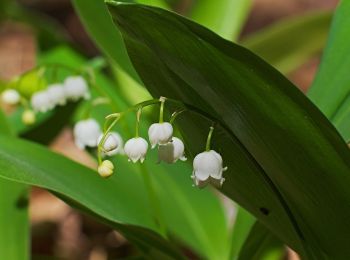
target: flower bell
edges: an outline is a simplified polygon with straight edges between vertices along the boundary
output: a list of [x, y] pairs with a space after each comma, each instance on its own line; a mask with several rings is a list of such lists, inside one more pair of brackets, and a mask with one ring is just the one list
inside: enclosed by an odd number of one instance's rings
[[124, 149], [125, 153], [129, 158], [129, 162], [130, 160], [135, 163], [139, 160], [140, 160], [141, 164], [144, 160], [148, 149], [148, 144], [146, 140], [144, 138], [140, 137], [134, 137], [136, 138], [129, 139], [125, 144]]
[[75, 140], [75, 144], [76, 144], [78, 148], [83, 149], [87, 146], [88, 147], [96, 147], [97, 145], [97, 141], [99, 137], [101, 134], [101, 130], [99, 125], [97, 121], [93, 119], [88, 119], [86, 120], [82, 120], [75, 124], [73, 132], [74, 134]]
[[15, 105], [19, 103], [20, 101], [20, 95], [17, 90], [12, 89], [8, 89], [4, 91], [3, 91], [1, 95], [1, 98], [4, 103], [10, 105]]
[[163, 145], [159, 145], [158, 148], [158, 162], [164, 161], [165, 162], [170, 164], [175, 162], [180, 159], [182, 161], [186, 161], [187, 159], [184, 155], [184, 145], [182, 141], [178, 138], [177, 137], [173, 137], [171, 142], [168, 143]]
[[[102, 149], [103, 154], [108, 156], [112, 156], [116, 154], [122, 154], [123, 152], [123, 141], [119, 133], [115, 132], [111, 132], [109, 133], [108, 133], [103, 146]], [[100, 143], [103, 137], [103, 135], [100, 135], [99, 139], [98, 137], [98, 144]]]
[[66, 103], [66, 98], [64, 89], [62, 84], [53, 84], [48, 86], [47, 93], [51, 102], [52, 106], [63, 105], [67, 104]]
[[66, 98], [71, 100], [76, 101], [81, 98], [88, 99], [90, 98], [90, 95], [87, 83], [83, 77], [79, 76], [70, 76], [65, 79], [64, 84], [64, 90]]
[[149, 138], [152, 148], [152, 149], [158, 144], [166, 144], [170, 142], [172, 138], [173, 130], [173, 128], [171, 124], [167, 122], [162, 122], [164, 123], [155, 123], [151, 125], [148, 131]]
[[110, 177], [113, 173], [114, 169], [114, 166], [112, 162], [108, 160], [104, 160], [98, 168], [98, 172], [101, 177], [106, 178]]
[[225, 180], [222, 176], [223, 172], [227, 170], [227, 167], [223, 167], [223, 163], [222, 158], [220, 154], [213, 150], [209, 150], [201, 153], [197, 155], [194, 159], [193, 164], [193, 173], [191, 177], [194, 181], [195, 185], [200, 186], [200, 187], [204, 186], [209, 182], [210, 182], [217, 186], [221, 186]]
[[34, 93], [31, 98], [31, 105], [35, 112], [43, 112], [41, 113], [47, 112], [47, 111], [52, 109], [54, 106], [47, 91], [41, 91]]

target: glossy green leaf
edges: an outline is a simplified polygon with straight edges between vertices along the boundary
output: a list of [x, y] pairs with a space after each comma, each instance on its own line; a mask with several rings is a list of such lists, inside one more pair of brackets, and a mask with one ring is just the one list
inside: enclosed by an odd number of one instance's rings
[[92, 37], [96, 42], [99, 47], [104, 53], [115, 61], [118, 66], [129, 74], [134, 79], [139, 82], [139, 78], [132, 65], [126, 52], [121, 36], [118, 31], [114, 29], [112, 21], [108, 15], [107, 9], [102, 0], [73, 0], [74, 7], [78, 14], [84, 26]]
[[[308, 259], [341, 259], [350, 255], [350, 249], [347, 245], [350, 232], [349, 222], [350, 210], [347, 206], [350, 202], [350, 156], [347, 146], [335, 129], [313, 104], [290, 82], [272, 67], [244, 48], [224, 40], [205, 28], [178, 15], [156, 8], [139, 5], [118, 3], [109, 1], [108, 6], [115, 23], [122, 32], [131, 60], [146, 86], [154, 96], [165, 96], [180, 100], [204, 111], [214, 117], [221, 126], [216, 129], [214, 148], [222, 153], [225, 163], [229, 169], [225, 174], [226, 182], [222, 188], [223, 192], [246, 208], [280, 239]], [[191, 155], [202, 151], [210, 122], [206, 122], [201, 118], [186, 114], [178, 121]]]
[[315, 12], [287, 19], [276, 23], [253, 34], [242, 40], [241, 44], [263, 58], [277, 69], [283, 73], [288, 73], [294, 70], [300, 66], [313, 56], [322, 50], [325, 44], [331, 21], [332, 16], [330, 12]]
[[233, 228], [231, 239], [232, 242], [231, 247], [230, 259], [237, 259], [238, 255], [239, 252], [247, 238], [251, 229], [255, 223], [257, 221], [256, 220], [251, 214], [241, 207], [237, 206], [238, 210]]
[[213, 0], [198, 0], [194, 5], [189, 15], [190, 18], [199, 23], [209, 28], [218, 34], [225, 38], [229, 40], [233, 40], [237, 39], [246, 19], [250, 9], [251, 4], [252, 0], [219, 0], [221, 1]]
[[[180, 162], [174, 165], [169, 166], [161, 164], [156, 164], [156, 152], [151, 151], [144, 164], [146, 169], [151, 175], [151, 180], [154, 184], [157, 196], [160, 203], [161, 211], [169, 234], [189, 246], [200, 255], [214, 259], [227, 259], [229, 252], [229, 247], [227, 223], [222, 206], [213, 192], [209, 190], [198, 190], [193, 188], [191, 180], [189, 176], [191, 172], [189, 165]], [[145, 169], [140, 170], [139, 166], [129, 163], [125, 163], [127, 158], [119, 157], [116, 160], [117, 173], [116, 180], [122, 185], [126, 187], [133, 187], [132, 192], [133, 200], [126, 200], [120, 195], [116, 194], [113, 198], [121, 203], [126, 208], [133, 208], [133, 205], [141, 203], [152, 210], [148, 199], [148, 196], [141, 177]], [[108, 109], [108, 107], [97, 107], [94, 111], [92, 115], [102, 122], [105, 116], [110, 113], [125, 110], [127, 106], [123, 98], [118, 90], [119, 86], [97, 71], [95, 75], [97, 84], [102, 91], [111, 99], [113, 110]], [[39, 62], [56, 63], [60, 61], [66, 65], [78, 68], [84, 66], [86, 63], [83, 58], [68, 48], [59, 48], [48, 53], [40, 58]], [[127, 126], [128, 129], [124, 129], [122, 122], [117, 130], [122, 133], [123, 138], [133, 137], [129, 130], [134, 128], [134, 118], [132, 118], [131, 125]], [[142, 119], [143, 133], [145, 137], [147, 134], [144, 128], [151, 123], [144, 112]], [[154, 212], [148, 213], [144, 213], [152, 215], [145, 217], [146, 222], [151, 217], [153, 221]], [[102, 196], [107, 196], [103, 190], [95, 190]], [[123, 173], [128, 178], [120, 178], [118, 173]], [[216, 221], [217, 225], [211, 225], [212, 221]], [[141, 201], [137, 200], [140, 196], [144, 199]], [[210, 215], [206, 214], [208, 210], [212, 213]], [[124, 163], [122, 164], [118, 163], [121, 159]], [[131, 212], [131, 218], [133, 218], [133, 212]], [[106, 205], [100, 205], [102, 208]], [[169, 190], [173, 191], [169, 194]]]
[[[28, 208], [28, 186], [15, 182], [0, 178], [0, 228], [1, 232], [0, 239], [0, 259], [5, 259], [22, 260], [29, 259], [30, 244]], [[0, 135], [3, 139], [14, 134], [13, 130], [10, 127], [4, 114], [0, 108]]]
[[349, 97], [350, 87], [350, 74], [347, 72], [350, 65], [350, 56], [348, 55], [350, 51], [350, 38], [349, 29], [350, 19], [349, 15], [350, 9], [350, 1], [341, 1], [337, 9], [333, 20], [329, 37], [325, 51], [315, 79], [308, 93], [309, 98], [313, 101], [332, 122], [347, 141], [350, 140], [350, 111], [349, 107], [350, 101]]
[[274, 236], [265, 226], [258, 222], [257, 221], [252, 228], [246, 241], [241, 250], [239, 254], [238, 260], [278, 260], [282, 259], [285, 249], [283, 243], [281, 243], [279, 239]]
[[166, 0], [138, 0], [134, 2], [137, 2], [141, 4], [148, 4], [146, 5], [156, 6], [161, 8], [168, 9], [170, 8]]
[[[8, 137], [0, 136], [0, 173], [1, 177], [20, 182], [45, 188], [64, 195], [77, 202], [84, 207], [89, 209], [109, 222], [114, 223], [118, 226], [124, 224], [122, 229], [127, 237], [129, 235], [128, 224], [133, 230], [138, 228], [134, 226], [141, 226], [140, 231], [144, 235], [137, 238], [143, 243], [174, 258], [180, 257], [176, 250], [170, 246], [161, 237], [150, 230], [156, 230], [155, 225], [151, 217], [150, 210], [147, 206], [147, 202], [141, 193], [130, 192], [130, 186], [133, 182], [137, 183], [137, 179], [141, 177], [137, 174], [132, 172], [123, 172], [106, 180], [99, 177], [96, 172], [50, 151], [45, 148], [30, 142]], [[120, 168], [125, 167], [126, 161], [118, 163]], [[131, 238], [135, 235], [135, 231], [131, 230], [130, 234]], [[132, 201], [137, 201], [140, 203], [132, 203]], [[137, 189], [143, 189], [141, 185]]]

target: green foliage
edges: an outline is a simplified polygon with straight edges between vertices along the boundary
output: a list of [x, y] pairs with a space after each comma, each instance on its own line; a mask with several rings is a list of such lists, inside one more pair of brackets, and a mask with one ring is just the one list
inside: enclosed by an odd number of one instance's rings
[[237, 206], [237, 210], [238, 210], [234, 224], [233, 231], [231, 237], [232, 245], [231, 243], [231, 248], [230, 259], [236, 259], [241, 248], [245, 242], [248, 236], [250, 231], [254, 224], [256, 220], [255, 219], [252, 215], [243, 208]]
[[244, 245], [241, 249], [238, 260], [275, 260], [283, 259], [284, 249], [283, 245], [278, 238], [275, 237], [265, 226], [258, 222], [256, 222], [249, 234], [247, 240]]
[[[217, 126], [216, 144], [230, 170], [225, 174], [227, 179], [222, 191], [246, 208], [283, 241], [308, 259], [344, 258], [350, 254], [347, 244], [348, 222], [350, 211], [344, 206], [349, 204], [350, 196], [348, 188], [350, 181], [349, 168], [350, 161], [348, 148], [331, 124], [318, 110], [295, 86], [269, 65], [247, 50], [222, 39], [206, 29], [184, 18], [157, 8], [131, 4], [108, 2], [108, 6], [115, 23], [122, 33], [131, 59], [142, 80], [153, 96], [165, 96], [181, 100], [199, 108], [216, 118], [223, 129]], [[188, 114], [179, 123], [191, 154], [201, 151], [209, 123]]]
[[[16, 182], [10, 181], [0, 178], [0, 203], [1, 207], [0, 214], [0, 228], [1, 232], [0, 239], [0, 259], [11, 259], [16, 260], [29, 259], [29, 231], [28, 208], [28, 186]], [[7, 123], [6, 118], [0, 108], [0, 135], [3, 139], [14, 134], [13, 131]]]
[[[53, 153], [43, 147], [33, 143], [5, 136], [0, 136], [0, 159], [1, 177], [20, 182], [45, 188], [58, 193], [69, 197], [74, 201], [78, 202], [82, 207], [93, 210], [94, 213], [109, 222], [114, 223], [117, 227], [124, 224], [131, 225], [131, 229], [137, 229], [135, 225], [155, 230], [156, 228], [151, 216], [145, 197], [141, 193], [130, 192], [130, 187], [136, 188], [135, 185], [139, 176], [135, 173], [128, 171], [124, 171], [118, 176], [113, 177], [107, 181], [99, 177], [96, 172], [72, 161], [64, 157]], [[157, 236], [152, 232], [141, 228], [143, 236], [137, 239], [142, 241], [143, 243], [166, 254], [173, 255], [175, 258], [179, 256], [175, 249], [169, 246], [161, 237]], [[121, 227], [127, 238], [129, 234], [127, 225]], [[119, 167], [123, 169], [128, 162], [121, 162]], [[133, 242], [133, 230], [131, 230], [130, 238]], [[137, 188], [142, 191], [142, 186]], [[136, 200], [139, 203], [132, 203]], [[28, 154], [32, 155], [28, 158]]]
[[24, 97], [29, 98], [30, 98], [32, 94], [46, 88], [47, 84], [46, 80], [42, 77], [43, 71], [44, 70], [35, 70], [24, 74], [23, 76], [19, 78], [15, 78], [10, 82], [9, 83], [7, 87], [15, 89], [21, 93]]
[[249, 36], [242, 40], [241, 44], [251, 50], [256, 54], [260, 56], [276, 68], [283, 73], [289, 73], [304, 63], [311, 57], [319, 52], [324, 47], [331, 21], [332, 16], [330, 12], [316, 12], [287, 19], [276, 23]]
[[[116, 157], [117, 174], [108, 180], [100, 179], [95, 172], [49, 151], [43, 147], [8, 136], [11, 131], [46, 144], [69, 119], [76, 105], [38, 116], [38, 124], [30, 128], [21, 123], [21, 108], [10, 117], [10, 128], [0, 112], [0, 178], [0, 202], [2, 209], [0, 216], [0, 258], [13, 259], [28, 259], [27, 186], [9, 180], [47, 188], [73, 206], [119, 230], [133, 243], [139, 247], [146, 258], [157, 259], [181, 259], [184, 255], [171, 243], [179, 241], [205, 259], [280, 259], [283, 250], [281, 240], [296, 250], [306, 259], [347, 259], [350, 253], [347, 243], [350, 230], [348, 223], [350, 211], [346, 206], [350, 203], [349, 153], [345, 143], [326, 119], [291, 83], [269, 65], [247, 50], [224, 40], [203, 27], [180, 16], [155, 8], [133, 4], [108, 2], [108, 9], [102, 1], [74, 0], [74, 5], [88, 31], [102, 51], [112, 60], [117, 84], [96, 71], [96, 85], [93, 94], [106, 95], [112, 100], [111, 105], [94, 109], [92, 116], [101, 122], [106, 114], [126, 109], [129, 103], [150, 95], [142, 86], [141, 79], [154, 97], [162, 95], [181, 100], [207, 113], [217, 124], [214, 134], [214, 148], [222, 154], [229, 171], [225, 173], [226, 181], [222, 189], [223, 193], [238, 202], [250, 212], [240, 209], [233, 231], [228, 229], [222, 206], [211, 190], [196, 190], [191, 187], [190, 168], [187, 164], [167, 165], [155, 165], [156, 155], [152, 151], [143, 166], [139, 167], [126, 162], [126, 158]], [[301, 64], [323, 47], [331, 17], [331, 13], [321, 12], [286, 20], [245, 39], [242, 44], [264, 58], [282, 72], [287, 73]], [[331, 120], [346, 140], [350, 140], [350, 121], [348, 76], [346, 70], [348, 46], [349, 2], [343, 1], [338, 9], [322, 64], [309, 96]], [[252, 1], [222, 1], [202, 0], [194, 2], [187, 16], [229, 40], [236, 40]], [[191, 157], [202, 151], [210, 122], [187, 112], [176, 119]], [[6, 12], [14, 17], [23, 15], [22, 20], [38, 25], [39, 41], [49, 46], [60, 41], [51, 31], [55, 26], [40, 22], [46, 20], [19, 9], [15, 13], [6, 7]], [[76, 67], [86, 66], [87, 62], [69, 49], [61, 48], [41, 57], [40, 63], [57, 62]], [[29, 97], [32, 92], [45, 87], [46, 82], [40, 81], [35, 71], [23, 77], [20, 91]], [[134, 120], [129, 118], [117, 128], [126, 137], [131, 137]], [[155, 0], [123, 1], [137, 2], [169, 9], [171, 1]], [[146, 134], [145, 126], [151, 123], [146, 111], [143, 116], [142, 135]], [[74, 115], [76, 121], [86, 109], [87, 104], [82, 104]], [[105, 65], [100, 59], [88, 64], [98, 69]], [[255, 219], [250, 213], [260, 220], [247, 234]], [[19, 88], [15, 81], [7, 86]], [[168, 104], [170, 110], [177, 108]], [[108, 14], [109, 7], [113, 20]]]
[[316, 77], [308, 94], [309, 97], [332, 122], [344, 138], [345, 140], [350, 141], [350, 133], [349, 129], [350, 125], [350, 101], [349, 97], [350, 85], [350, 74], [347, 72], [350, 65], [350, 57], [348, 54], [350, 51], [350, 37], [349, 30], [350, 16], [349, 18], [350, 5], [350, 1], [341, 1], [334, 18], [332, 22], [331, 30], [325, 51], [318, 71]]
[[[102, 51], [110, 58], [114, 60], [114, 61], [134, 79], [139, 82], [139, 78], [132, 65], [126, 52], [121, 36], [118, 31], [114, 29], [111, 19], [107, 14], [107, 9], [103, 2], [104, 1], [88, 0], [74, 0], [73, 3], [77, 12], [85, 27], [90, 34], [94, 36], [93, 38]], [[105, 32], [108, 32], [108, 36], [107, 36]]]
[[[202, 190], [194, 189], [190, 178], [191, 170], [188, 164], [164, 165], [157, 165], [155, 154], [151, 152], [145, 163], [146, 172], [138, 166], [127, 162], [126, 158], [120, 157], [115, 158], [116, 175], [107, 180], [101, 180], [97, 173], [89, 170], [90, 174], [86, 173], [84, 168], [80, 168], [81, 173], [77, 174], [69, 169], [65, 169], [65, 163], [70, 164], [68, 159], [63, 162], [49, 163], [45, 166], [61, 165], [56, 173], [51, 173], [51, 169], [45, 167], [42, 171], [50, 173], [37, 176], [37, 171], [30, 171], [30, 177], [39, 180], [34, 185], [42, 186], [49, 183], [43, 178], [48, 175], [54, 183], [44, 187], [64, 195], [77, 202], [81, 203], [84, 209], [94, 213], [114, 224], [115, 227], [127, 233], [127, 227], [118, 225], [118, 223], [132, 224], [147, 228], [158, 232], [157, 217], [148, 198], [148, 193], [143, 182], [143, 175], [150, 173], [156, 194], [159, 199], [161, 212], [169, 236], [181, 241], [203, 256], [208, 256], [212, 259], [226, 259], [230, 249], [230, 242], [224, 243], [221, 239], [228, 241], [229, 232], [222, 207], [217, 197], [209, 190]], [[111, 98], [113, 110], [105, 106], [100, 109], [95, 109], [92, 115], [100, 121], [109, 113], [125, 110], [128, 106], [116, 90], [116, 85], [101, 73], [95, 72], [96, 84], [101, 92]], [[66, 48], [59, 48], [41, 57], [39, 61], [43, 64], [64, 61], [64, 64], [77, 68], [85, 66], [86, 62], [77, 54]], [[91, 196], [95, 197], [98, 193], [99, 200], [92, 204], [82, 203], [81, 198], [86, 196], [80, 189], [85, 189], [92, 186], [93, 192]], [[126, 138], [133, 136], [128, 129], [135, 128], [127, 123], [134, 124], [134, 120], [127, 120], [125, 124], [121, 123], [117, 130]], [[142, 120], [143, 126], [147, 126], [151, 122], [143, 115]], [[31, 161], [30, 164], [41, 168], [38, 161]], [[108, 210], [120, 212], [122, 216], [111, 213], [107, 214]], [[16, 176], [16, 181], [27, 181]], [[59, 183], [66, 183], [70, 179], [70, 185], [65, 184], [60, 186]], [[67, 75], [59, 74], [61, 80]], [[92, 176], [85, 181], [86, 175]], [[95, 186], [96, 178], [100, 183]], [[90, 201], [90, 197], [86, 197], [86, 201]], [[214, 220], [217, 225], [211, 225]], [[146, 135], [144, 128], [142, 134]], [[112, 214], [114, 219], [109, 219]], [[22, 171], [18, 167], [16, 171]], [[93, 89], [94, 94], [97, 89]], [[209, 210], [211, 214], [207, 214]]]
[[196, 2], [190, 13], [189, 17], [195, 21], [203, 25], [212, 30], [221, 36], [229, 40], [233, 40], [237, 39], [245, 21], [247, 17], [251, 4], [252, 0], [223, 0], [219, 1], [215, 0], [201, 0]]

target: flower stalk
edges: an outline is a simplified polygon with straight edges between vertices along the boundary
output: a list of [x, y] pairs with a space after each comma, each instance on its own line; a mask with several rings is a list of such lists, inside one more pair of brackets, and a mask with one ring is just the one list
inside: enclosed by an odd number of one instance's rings
[[139, 129], [140, 119], [142, 111], [142, 107], [138, 108], [136, 115], [136, 122], [135, 137], [139, 137]]
[[211, 125], [210, 129], [207, 139], [206, 143], [206, 147], [205, 151], [210, 151], [211, 149], [211, 141], [214, 129], [213, 125], [212, 127]]

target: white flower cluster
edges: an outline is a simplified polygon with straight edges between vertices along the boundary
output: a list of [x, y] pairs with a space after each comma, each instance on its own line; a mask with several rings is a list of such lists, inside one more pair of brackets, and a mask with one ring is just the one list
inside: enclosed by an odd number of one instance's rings
[[[184, 161], [187, 159], [184, 155], [184, 145], [182, 141], [178, 138], [173, 136], [173, 128], [171, 124], [167, 122], [161, 123], [155, 123], [150, 126], [148, 132], [149, 139], [152, 149], [158, 145], [158, 162], [163, 161], [170, 164], [175, 162], [180, 159], [180, 160]], [[144, 160], [148, 149], [148, 144], [146, 140], [141, 137], [137, 137], [131, 139], [127, 141], [124, 148], [126, 154], [129, 158], [129, 160], [135, 163], [140, 160], [141, 164]]]
[[[143, 138], [138, 136], [138, 129], [135, 137], [128, 140], [123, 147], [123, 141], [120, 135], [116, 132], [109, 132], [103, 134], [98, 123], [93, 119], [87, 119], [79, 122], [75, 125], [74, 130], [75, 142], [78, 147], [82, 149], [86, 147], [99, 147], [99, 152], [104, 156], [112, 156], [116, 154], [126, 154], [133, 163], [140, 161], [142, 164], [145, 159], [148, 149], [148, 142]], [[214, 128], [210, 126], [210, 130], [207, 141], [206, 151], [196, 155], [193, 161], [193, 171], [191, 176], [196, 186], [202, 187], [210, 183], [220, 187], [224, 183], [223, 172], [228, 168], [223, 166], [223, 161], [221, 155], [215, 151], [210, 149], [210, 144], [211, 138]], [[183, 161], [187, 160], [184, 154], [185, 147], [182, 140], [173, 136], [173, 127], [171, 123], [167, 122], [153, 123], [148, 130], [149, 141], [152, 149], [158, 146], [158, 164], [162, 161], [169, 164], [175, 163], [179, 160]], [[103, 160], [99, 159], [98, 173], [103, 177], [108, 177], [113, 174], [114, 166], [112, 162], [108, 160]]]
[[[87, 147], [93, 148], [98, 146], [102, 140], [104, 138], [102, 147], [101, 148], [103, 156], [112, 156], [118, 154], [124, 154], [123, 145], [123, 141], [119, 133], [115, 132], [111, 132], [106, 135], [105, 139], [99, 124], [95, 119], [89, 118], [91, 119], [82, 120], [76, 123], [73, 130], [74, 137], [76, 146], [81, 149], [85, 149]], [[101, 177], [107, 178], [113, 174], [114, 166], [112, 162], [108, 160], [104, 160], [98, 168], [98, 172]]]
[[[73, 130], [75, 141], [76, 146], [82, 150], [88, 147], [92, 148], [97, 147], [103, 138], [103, 134], [100, 127], [99, 123], [94, 119], [90, 118], [91, 119], [82, 120], [76, 123]], [[123, 147], [123, 141], [119, 133], [115, 132], [111, 132], [107, 134], [102, 147], [102, 151], [105, 156], [112, 156], [116, 154], [124, 154]]]
[[33, 94], [31, 98], [31, 105], [34, 111], [43, 113], [48, 111], [59, 105], [62, 106], [66, 104], [68, 100], [75, 101], [81, 98], [88, 99], [90, 95], [87, 82], [85, 80], [82, 76], [71, 76], [66, 78], [63, 84], [59, 83], [49, 85], [46, 90], [39, 91]]

